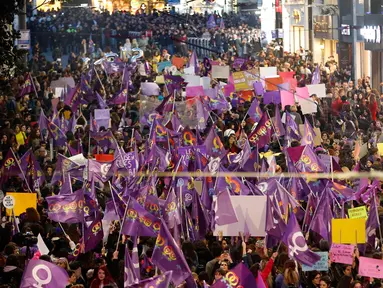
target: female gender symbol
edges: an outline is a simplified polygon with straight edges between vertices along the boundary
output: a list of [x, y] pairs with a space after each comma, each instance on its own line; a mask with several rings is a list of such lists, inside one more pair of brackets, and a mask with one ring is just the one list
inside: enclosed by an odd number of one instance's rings
[[[33, 286], [39, 288], [43, 288], [42, 284], [43, 285], [45, 285], [50, 283], [52, 279], [52, 274], [50, 269], [46, 265], [40, 264], [34, 267], [32, 271], [32, 275], [33, 279], [37, 282], [37, 284], [33, 284]], [[39, 272], [40, 270], [44, 270], [47, 274], [47, 278], [45, 279], [41, 279], [37, 274], [38, 270]]]

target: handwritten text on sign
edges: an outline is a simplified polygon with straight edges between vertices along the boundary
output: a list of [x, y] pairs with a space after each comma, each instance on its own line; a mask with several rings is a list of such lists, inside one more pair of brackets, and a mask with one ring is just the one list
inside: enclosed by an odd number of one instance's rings
[[354, 245], [334, 244], [331, 246], [330, 255], [331, 261], [337, 263], [350, 264], [350, 266], [353, 262], [353, 254], [355, 246]]
[[360, 218], [366, 219], [367, 217], [367, 215], [366, 206], [360, 206], [362, 207], [353, 208], [348, 210], [348, 214], [350, 219], [362, 219]]
[[377, 278], [383, 278], [383, 260], [376, 259], [364, 257], [360, 257], [359, 260], [359, 269], [358, 274], [362, 276]]
[[314, 252], [317, 254], [322, 258], [311, 267], [303, 264], [302, 267], [302, 271], [306, 272], [307, 271], [327, 271], [328, 269], [328, 252]]

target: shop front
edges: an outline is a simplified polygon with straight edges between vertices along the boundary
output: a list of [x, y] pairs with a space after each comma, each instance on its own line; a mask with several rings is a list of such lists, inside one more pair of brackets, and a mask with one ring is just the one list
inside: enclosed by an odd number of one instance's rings
[[332, 16], [330, 15], [313, 15], [313, 28], [314, 32], [313, 49], [313, 57], [315, 63], [325, 63], [329, 57], [334, 57], [335, 61], [339, 63], [338, 50], [338, 29], [335, 28], [338, 27], [338, 22], [337, 15]]

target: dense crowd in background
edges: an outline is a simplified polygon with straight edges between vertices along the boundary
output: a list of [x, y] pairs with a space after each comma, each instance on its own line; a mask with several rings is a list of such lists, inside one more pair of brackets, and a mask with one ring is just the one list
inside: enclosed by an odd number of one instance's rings
[[[209, 15], [187, 15], [187, 23], [184, 16], [172, 13], [168, 15], [156, 13], [131, 15], [123, 12], [101, 13], [85, 9], [40, 12], [28, 20], [33, 45], [30, 66], [36, 92], [18, 97], [27, 75], [20, 75], [12, 79], [0, 95], [0, 159], [4, 161], [11, 150], [18, 160], [29, 151], [33, 153], [46, 179], [35, 192], [38, 196], [37, 209], [30, 208], [19, 217], [18, 229], [4, 218], [0, 236], [0, 287], [20, 287], [25, 263], [38, 249], [34, 240], [40, 233], [50, 251], [50, 255], [41, 255], [40, 259], [54, 263], [67, 271], [69, 276], [67, 287], [124, 287], [124, 248], [126, 243], [131, 254], [134, 238], [124, 235], [119, 238], [120, 222], [115, 220], [110, 226], [106, 240], [90, 251], [72, 257], [82, 233], [78, 224], [59, 224], [47, 218], [47, 197], [60, 192], [59, 183], [51, 184], [59, 154], [70, 156], [73, 149], [81, 151], [86, 158], [97, 153], [97, 142], [89, 137], [92, 114], [101, 105], [97, 100], [82, 104], [74, 132], [66, 132], [67, 146], [50, 145], [50, 135], [41, 136], [42, 130], [38, 123], [42, 112], [50, 119], [54, 116], [69, 119], [77, 112], [60, 100], [56, 108], [52, 104], [55, 92], [49, 85], [61, 77], [73, 77], [77, 84], [89, 69], [89, 63], [112, 51], [119, 55], [123, 52], [129, 57], [133, 55], [132, 49], [138, 47], [144, 51], [144, 57], [140, 61], [149, 65], [146, 75], [136, 72], [131, 75], [128, 103], [111, 105], [111, 129], [122, 151], [129, 152], [136, 146], [140, 154], [148, 155], [146, 141], [149, 137], [150, 127], [143, 127], [137, 114], [140, 108], [140, 83], [156, 81], [156, 64], [170, 59], [173, 55], [190, 57], [192, 52], [186, 48], [187, 38], [195, 36], [211, 39], [211, 45], [218, 50], [209, 57], [218, 63], [230, 65], [232, 72], [235, 57], [246, 58], [246, 69], [275, 66], [281, 72], [295, 71], [298, 87], [311, 84], [316, 65], [303, 48], [293, 53], [287, 52], [277, 42], [265, 44], [256, 31], [259, 25], [258, 20], [234, 14], [216, 16], [217, 28], [207, 29], [206, 25]], [[352, 265], [335, 264], [329, 261], [329, 271], [302, 272], [301, 265], [290, 259], [284, 244], [266, 248], [265, 238], [214, 236], [209, 229], [204, 238], [193, 241], [182, 236], [179, 243], [197, 287], [207, 287], [225, 276], [228, 271], [243, 262], [255, 277], [261, 277], [266, 287], [337, 287], [341, 288], [382, 287], [381, 280], [357, 275], [360, 254], [382, 260], [380, 236], [378, 232], [376, 246], [365, 245], [363, 253], [356, 248]], [[317, 112], [305, 118], [298, 104], [286, 107], [297, 125], [307, 122], [321, 130], [322, 144], [315, 151], [337, 157], [342, 171], [350, 171], [358, 167], [359, 171], [383, 170], [382, 159], [378, 152], [377, 143], [382, 133], [383, 97], [378, 86], [371, 87], [369, 76], [354, 80], [350, 70], [340, 68], [333, 56], [319, 66], [321, 84], [326, 83], [327, 98], [310, 97], [317, 103]], [[251, 133], [254, 123], [247, 115], [251, 102], [242, 101], [219, 114], [212, 113], [206, 130], [198, 133], [204, 142], [213, 124], [226, 151], [239, 154], [243, 148], [238, 141], [240, 136]], [[139, 236], [138, 246], [141, 280], [161, 273], [151, 261], [157, 238]], [[106, 101], [119, 91], [123, 77], [119, 75], [107, 75], [103, 69], [96, 67], [98, 77], [93, 76], [90, 84]], [[275, 139], [259, 152], [277, 153], [274, 173], [278, 175], [288, 170], [283, 149]], [[24, 181], [21, 177], [10, 177], [1, 183], [3, 192], [28, 191]], [[112, 191], [106, 183], [97, 183], [97, 200], [103, 211]], [[310, 232], [309, 244], [312, 251], [329, 251], [331, 244]], [[169, 179], [159, 178], [154, 186], [160, 201], [165, 200], [169, 191]], [[353, 155], [357, 141], [368, 144], [368, 153], [361, 160]], [[274, 117], [275, 104], [263, 104], [261, 95], [256, 95], [262, 111], [268, 111]], [[72, 192], [82, 188], [83, 182], [72, 178]], [[211, 75], [200, 58], [199, 75]], [[65, 54], [70, 54], [68, 66], [63, 68], [59, 60]], [[159, 100], [167, 99], [168, 94], [165, 85], [161, 85]], [[43, 53], [52, 50], [55, 62], [48, 62]], [[129, 124], [118, 130], [123, 114]], [[357, 191], [358, 187], [353, 181], [346, 181], [347, 185]], [[141, 34], [132, 38], [128, 31], [137, 31]], [[299, 141], [293, 140], [290, 146], [299, 146]], [[218, 82], [212, 79], [212, 86], [217, 86]], [[115, 147], [104, 153], [114, 153]], [[222, 18], [225, 26], [218, 27]], [[134, 145], [132, 135], [133, 127], [135, 132]], [[306, 201], [299, 201], [306, 208]], [[379, 215], [383, 212], [379, 205]], [[227, 97], [230, 104], [233, 98]]]

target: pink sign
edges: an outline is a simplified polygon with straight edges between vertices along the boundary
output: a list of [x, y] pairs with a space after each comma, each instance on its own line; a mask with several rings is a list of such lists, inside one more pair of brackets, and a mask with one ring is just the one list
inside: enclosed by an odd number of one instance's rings
[[282, 107], [282, 109], [284, 109], [286, 105], [294, 105], [295, 103], [295, 101], [294, 94], [288, 91], [284, 90], [280, 91]]
[[359, 269], [358, 274], [362, 276], [377, 278], [383, 278], [383, 260], [376, 259], [364, 257], [360, 257], [359, 260]]
[[196, 86], [192, 87], [186, 87], [186, 96], [191, 97], [200, 96], [204, 96], [204, 91], [203, 86]]
[[299, 98], [303, 98], [305, 99], [309, 98], [308, 86], [307, 88], [307, 86], [305, 87], [296, 87], [296, 93]]
[[332, 262], [337, 263], [350, 264], [350, 266], [353, 262], [353, 254], [355, 246], [354, 245], [336, 244], [332, 244], [330, 252], [330, 258]]

